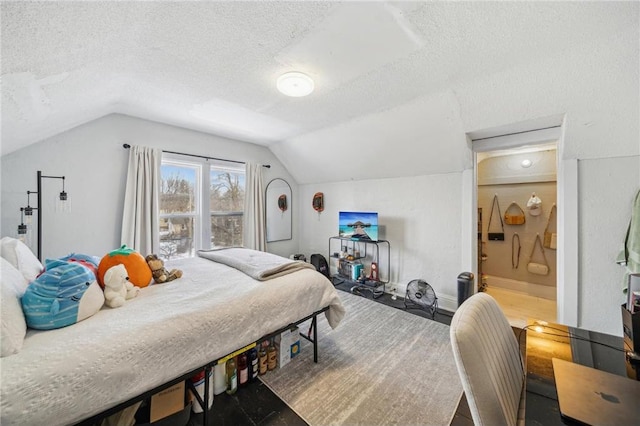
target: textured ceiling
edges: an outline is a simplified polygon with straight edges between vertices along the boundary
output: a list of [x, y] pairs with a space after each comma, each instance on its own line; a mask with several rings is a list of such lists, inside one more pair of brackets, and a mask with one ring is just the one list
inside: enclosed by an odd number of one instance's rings
[[[603, 43], [614, 43], [620, 33], [637, 33], [638, 9], [626, 3], [483, 2], [101, 2], [2, 2], [2, 155], [104, 115], [116, 112], [270, 146], [286, 165], [292, 161], [282, 149], [296, 155], [290, 144], [303, 142], [308, 135], [327, 133], [340, 140], [340, 129], [354, 128], [348, 124], [375, 120], [390, 111], [400, 111], [408, 105], [421, 105], [439, 121], [430, 127], [442, 139], [469, 129], [460, 115], [478, 100], [470, 99], [468, 105], [458, 95], [484, 79], [527, 64], [539, 65], [542, 58], [560, 58], [573, 51], [588, 51]], [[317, 89], [306, 98], [287, 98], [274, 89], [277, 76], [290, 69], [306, 72], [314, 78]], [[403, 114], [395, 114], [398, 124], [388, 124], [398, 130]], [[349, 135], [344, 133], [342, 143], [348, 142]]]

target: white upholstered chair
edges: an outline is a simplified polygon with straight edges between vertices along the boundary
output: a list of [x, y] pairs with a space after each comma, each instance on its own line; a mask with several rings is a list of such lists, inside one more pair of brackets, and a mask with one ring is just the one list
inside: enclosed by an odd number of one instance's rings
[[477, 293], [468, 299], [458, 308], [453, 317], [450, 329], [450, 338], [457, 367], [475, 426], [491, 426], [524, 424], [524, 382], [525, 378], [523, 362], [516, 337], [504, 314], [494, 299], [486, 293]]

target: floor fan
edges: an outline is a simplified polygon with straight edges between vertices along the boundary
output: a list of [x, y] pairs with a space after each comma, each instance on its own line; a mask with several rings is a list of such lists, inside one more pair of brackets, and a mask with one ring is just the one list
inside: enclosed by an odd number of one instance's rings
[[415, 279], [410, 281], [407, 287], [405, 298], [404, 300], [405, 308], [418, 308], [423, 310], [430, 314], [431, 318], [434, 319], [437, 308], [437, 297], [434, 290], [425, 280]]

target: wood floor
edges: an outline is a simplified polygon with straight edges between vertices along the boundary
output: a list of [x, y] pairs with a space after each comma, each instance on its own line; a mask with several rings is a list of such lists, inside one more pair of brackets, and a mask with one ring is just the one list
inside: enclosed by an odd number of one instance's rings
[[486, 292], [496, 300], [505, 314], [509, 321], [511, 326], [521, 328], [527, 325], [527, 319], [533, 319], [544, 320], [550, 322], [557, 322], [556, 307], [556, 302], [551, 300], [528, 295], [524, 293], [488, 286]]

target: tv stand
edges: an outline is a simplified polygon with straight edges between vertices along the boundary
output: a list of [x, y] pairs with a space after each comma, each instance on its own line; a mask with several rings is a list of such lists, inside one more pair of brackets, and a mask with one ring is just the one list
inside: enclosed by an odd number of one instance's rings
[[[390, 243], [386, 240], [375, 240], [335, 236], [329, 238], [329, 258], [331, 262], [330, 269], [334, 264], [336, 273], [331, 275], [334, 285], [346, 283], [352, 285], [350, 293], [359, 294], [363, 291], [370, 291], [374, 299], [383, 295], [390, 276]], [[359, 275], [355, 276], [358, 269], [362, 271]], [[372, 272], [372, 264], [375, 264], [374, 270]]]

